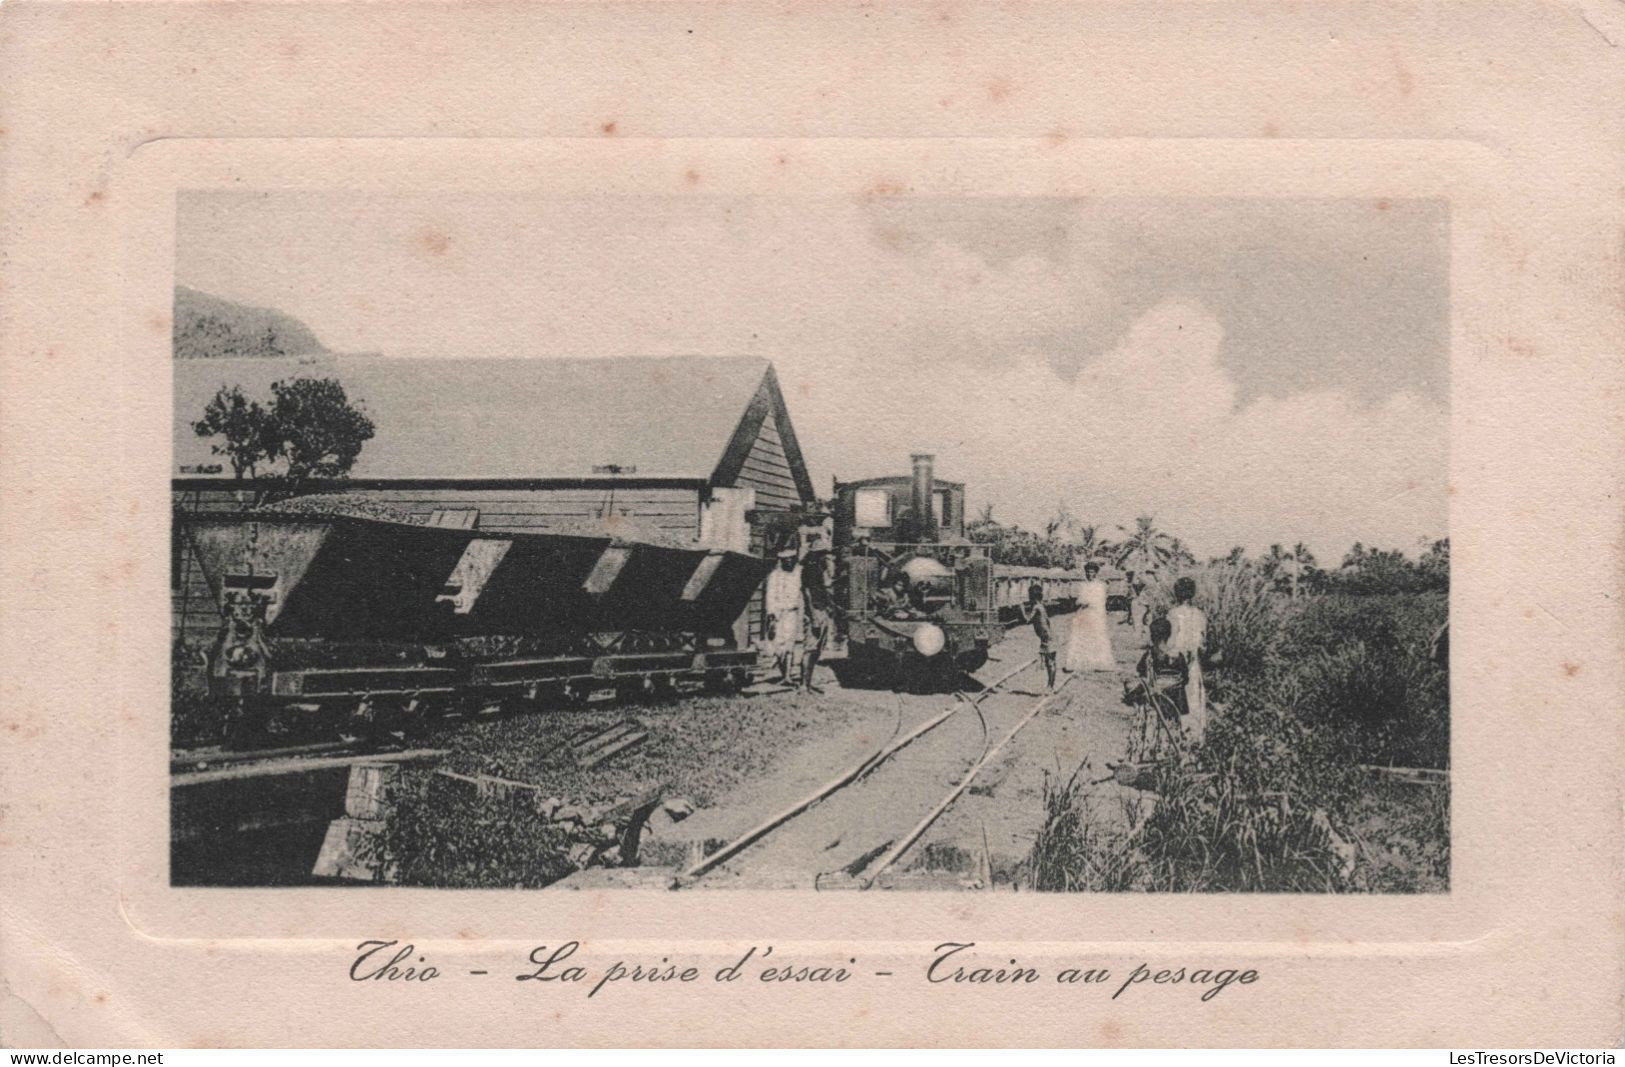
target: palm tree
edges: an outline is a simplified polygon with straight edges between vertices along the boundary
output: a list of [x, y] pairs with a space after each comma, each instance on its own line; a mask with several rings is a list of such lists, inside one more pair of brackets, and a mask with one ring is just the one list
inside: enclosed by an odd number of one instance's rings
[[1295, 564], [1290, 587], [1290, 591], [1295, 598], [1301, 593], [1315, 588], [1319, 581], [1320, 572], [1315, 556], [1303, 542], [1297, 542], [1288, 558]]
[[1074, 535], [1073, 542], [1081, 556], [1086, 560], [1099, 557], [1106, 554], [1107, 544], [1098, 534], [1098, 526], [1092, 525], [1079, 525]]
[[1170, 537], [1168, 544], [1170, 559], [1175, 563], [1186, 566], [1191, 566], [1195, 564], [1195, 556], [1183, 542], [1182, 540], [1176, 537]]
[[1045, 525], [1045, 538], [1055, 539], [1058, 534], [1065, 534], [1069, 540], [1077, 525], [1075, 520], [1065, 502], [1058, 502], [1056, 513]]
[[1133, 531], [1119, 526], [1125, 538], [1115, 546], [1114, 564], [1129, 570], [1144, 571], [1167, 565], [1175, 556], [1176, 540], [1166, 533], [1157, 529], [1153, 517], [1146, 515], [1138, 516]]

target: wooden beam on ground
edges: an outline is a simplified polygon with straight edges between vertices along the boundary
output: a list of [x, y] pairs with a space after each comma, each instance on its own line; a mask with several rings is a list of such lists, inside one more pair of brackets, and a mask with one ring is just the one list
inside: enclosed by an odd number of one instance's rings
[[585, 769], [594, 767], [625, 750], [642, 744], [648, 737], [647, 731], [635, 730], [621, 736], [613, 742], [595, 749], [591, 752], [578, 758], [578, 766]]

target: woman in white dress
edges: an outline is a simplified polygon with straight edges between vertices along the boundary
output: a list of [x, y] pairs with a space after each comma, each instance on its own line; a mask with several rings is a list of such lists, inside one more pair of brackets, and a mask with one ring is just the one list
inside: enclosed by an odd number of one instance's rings
[[1085, 580], [1079, 584], [1077, 594], [1078, 609], [1073, 615], [1064, 664], [1068, 670], [1116, 670], [1116, 664], [1107, 629], [1106, 612], [1107, 585], [1098, 578], [1101, 565], [1092, 561], [1085, 565]]

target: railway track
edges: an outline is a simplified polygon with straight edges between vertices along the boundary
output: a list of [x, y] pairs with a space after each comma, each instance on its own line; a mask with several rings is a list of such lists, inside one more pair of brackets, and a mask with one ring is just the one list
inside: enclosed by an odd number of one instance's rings
[[[574, 704], [550, 704], [514, 697], [490, 700], [469, 711], [441, 716], [428, 723], [415, 724], [413, 729], [386, 730], [367, 736], [347, 735], [342, 731], [326, 740], [318, 740], [316, 731], [302, 731], [305, 740], [297, 740], [299, 733], [278, 743], [241, 747], [218, 744], [186, 745], [171, 747], [171, 776], [265, 762], [281, 762], [319, 758], [387, 756], [419, 745], [429, 728], [445, 730], [514, 716], [602, 709], [608, 705], [637, 706], [649, 699], [660, 700], [699, 696], [708, 691], [702, 683], [691, 682], [672, 686], [670, 690], [649, 698], [623, 697], [610, 686], [601, 687]], [[750, 684], [756, 680], [753, 670]]]
[[905, 857], [1017, 735], [1066, 688], [1074, 676], [1068, 674], [1054, 693], [1039, 694], [1024, 703], [1005, 701], [990, 717], [991, 703], [1013, 680], [1038, 665], [1036, 656], [1008, 672], [976, 694], [956, 693], [954, 705], [904, 731], [807, 795], [692, 864], [677, 877], [675, 888], [685, 888], [727, 874], [742, 882], [772, 885], [804, 885], [810, 869], [812, 887], [868, 889]]

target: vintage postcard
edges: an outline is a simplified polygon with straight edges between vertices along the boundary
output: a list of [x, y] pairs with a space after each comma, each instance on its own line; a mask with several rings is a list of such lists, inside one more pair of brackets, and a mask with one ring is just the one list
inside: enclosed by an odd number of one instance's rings
[[1620, 408], [1625, 160], [1620, 151], [1618, 13], [1549, 5], [1423, 14], [1411, 8], [912, 5], [154, 6], [87, 11], [26, 4], [6, 10], [6, 326], [4, 972], [8, 1045], [958, 1044], [1617, 1045], [1622, 1017]]

